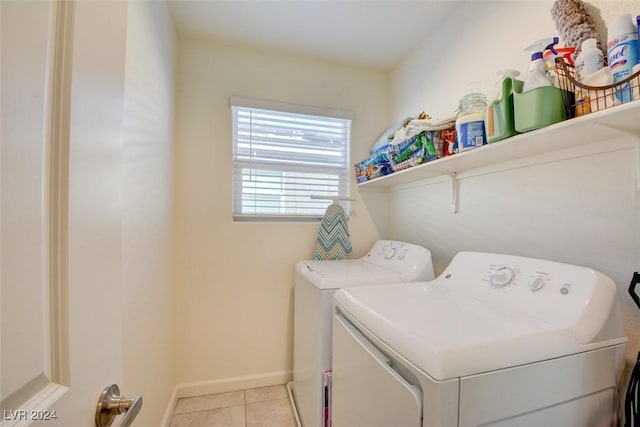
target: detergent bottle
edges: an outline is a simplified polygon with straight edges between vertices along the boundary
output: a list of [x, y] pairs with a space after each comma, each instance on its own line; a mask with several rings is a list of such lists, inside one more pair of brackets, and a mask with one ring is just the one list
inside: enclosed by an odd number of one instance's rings
[[531, 63], [524, 82], [523, 89], [523, 93], [539, 87], [549, 86], [553, 86], [554, 84], [546, 73], [545, 64], [543, 58], [543, 53], [546, 49], [550, 49], [555, 55], [554, 46], [559, 43], [559, 37], [552, 37], [539, 40], [530, 45], [525, 48], [526, 51], [531, 53]]
[[458, 153], [487, 144], [484, 118], [487, 105], [486, 97], [480, 90], [480, 82], [474, 82], [467, 86], [468, 93], [461, 99], [460, 104], [459, 112], [456, 119], [457, 145]]

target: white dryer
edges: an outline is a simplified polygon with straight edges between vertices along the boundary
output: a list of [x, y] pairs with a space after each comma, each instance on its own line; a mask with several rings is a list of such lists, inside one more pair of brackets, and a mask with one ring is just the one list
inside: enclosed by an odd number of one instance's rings
[[325, 399], [323, 385], [323, 371], [331, 369], [332, 318], [334, 305], [333, 296], [338, 288], [351, 288], [376, 283], [393, 283], [432, 280], [434, 276], [430, 251], [420, 246], [396, 241], [379, 240], [364, 257], [354, 260], [320, 261], [300, 261], [296, 267], [294, 316], [293, 393], [297, 412], [303, 427], [324, 427], [325, 407]]
[[394, 286], [382, 285], [341, 290], [336, 293], [333, 340], [333, 376], [332, 427], [419, 427], [519, 426], [611, 427], [616, 413], [619, 380], [624, 367], [624, 350], [626, 345], [615, 285], [609, 278], [591, 269], [529, 258], [493, 254], [462, 252], [455, 256], [448, 268], [435, 281]]

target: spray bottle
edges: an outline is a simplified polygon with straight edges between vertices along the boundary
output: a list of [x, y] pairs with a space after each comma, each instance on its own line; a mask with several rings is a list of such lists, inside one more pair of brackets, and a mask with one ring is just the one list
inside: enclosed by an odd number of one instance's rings
[[547, 77], [551, 80], [554, 86], [559, 87], [559, 83], [556, 72], [555, 67], [555, 61], [557, 57], [562, 57], [565, 63], [571, 66], [575, 65], [572, 58], [577, 48], [569, 46], [555, 48], [547, 49], [543, 52], [543, 57], [545, 64], [545, 69]]
[[547, 75], [543, 58], [543, 53], [546, 49], [550, 49], [554, 54], [558, 54], [555, 51], [554, 46], [559, 43], [559, 37], [552, 37], [539, 40], [525, 48], [526, 51], [531, 53], [531, 62], [523, 87], [523, 93], [539, 87], [550, 86], [554, 85]]

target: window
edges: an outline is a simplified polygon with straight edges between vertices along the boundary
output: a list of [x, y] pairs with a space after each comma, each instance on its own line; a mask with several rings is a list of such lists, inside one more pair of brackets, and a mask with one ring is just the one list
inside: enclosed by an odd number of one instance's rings
[[233, 209], [234, 219], [312, 219], [321, 217], [331, 201], [324, 199], [314, 199], [313, 196], [347, 196], [349, 187], [349, 155], [351, 119], [349, 113], [234, 97], [231, 101], [233, 128], [233, 159], [234, 163], [233, 192]]

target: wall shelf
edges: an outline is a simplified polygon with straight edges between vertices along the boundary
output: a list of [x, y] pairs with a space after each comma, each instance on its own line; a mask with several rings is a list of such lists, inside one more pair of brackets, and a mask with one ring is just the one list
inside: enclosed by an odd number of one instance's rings
[[358, 184], [359, 189], [390, 189], [396, 186], [438, 176], [450, 176], [452, 181], [452, 211], [457, 212], [457, 174], [479, 168], [528, 157], [562, 150], [604, 140], [625, 136], [634, 136], [637, 150], [640, 143], [640, 101], [633, 102], [558, 123], [545, 128], [519, 135], [448, 157], [436, 160]]

